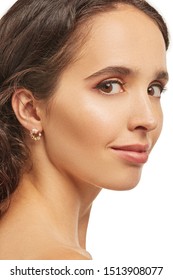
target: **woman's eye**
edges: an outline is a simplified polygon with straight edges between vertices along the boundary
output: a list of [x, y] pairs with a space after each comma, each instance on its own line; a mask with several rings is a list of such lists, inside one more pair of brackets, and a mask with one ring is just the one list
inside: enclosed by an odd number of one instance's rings
[[123, 83], [117, 80], [112, 80], [114, 81], [106, 81], [102, 82], [95, 87], [103, 94], [108, 95], [112, 95], [117, 94], [123, 92], [124, 92], [123, 85]]
[[148, 94], [154, 97], [156, 97], [160, 98], [161, 97], [161, 93], [162, 93], [164, 89], [162, 85], [151, 85], [148, 89]]

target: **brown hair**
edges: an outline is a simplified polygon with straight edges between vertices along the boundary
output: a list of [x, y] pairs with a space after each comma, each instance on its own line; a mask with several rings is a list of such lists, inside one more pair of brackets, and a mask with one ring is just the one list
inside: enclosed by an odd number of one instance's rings
[[33, 96], [38, 99], [48, 99], [54, 91], [57, 82], [62, 72], [65, 68], [74, 58], [85, 36], [85, 32], [82, 34], [85, 25], [93, 16], [99, 13], [115, 9], [117, 4], [126, 4], [134, 6], [149, 16], [158, 26], [164, 38], [166, 50], [169, 44], [167, 27], [161, 15], [151, 6], [146, 1], [140, 0], [59, 0], [18, 0], [0, 21], [0, 212], [3, 213], [9, 201], [10, 194], [14, 192], [19, 183], [23, 169], [29, 156], [29, 151], [25, 143], [25, 131], [18, 121], [13, 111], [11, 104], [11, 98], [16, 88], [25, 88], [32, 92]]

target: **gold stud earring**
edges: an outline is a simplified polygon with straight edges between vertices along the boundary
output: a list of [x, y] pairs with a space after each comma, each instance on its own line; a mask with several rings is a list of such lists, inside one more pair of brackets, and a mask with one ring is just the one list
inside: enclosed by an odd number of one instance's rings
[[39, 141], [41, 138], [42, 134], [38, 129], [34, 128], [30, 131], [30, 134], [31, 138], [35, 141]]

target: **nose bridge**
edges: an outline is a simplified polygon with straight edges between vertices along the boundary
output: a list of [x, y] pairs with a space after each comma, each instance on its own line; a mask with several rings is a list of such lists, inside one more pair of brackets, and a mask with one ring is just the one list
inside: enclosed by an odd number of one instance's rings
[[139, 128], [144, 129], [148, 131], [155, 129], [157, 127], [158, 121], [156, 111], [156, 107], [155, 109], [154, 103], [156, 100], [152, 102], [152, 97], [150, 97], [147, 93], [147, 92], [139, 94], [141, 93], [138, 92], [138, 93], [134, 95], [134, 100], [133, 104], [130, 104], [131, 108], [131, 116], [129, 119], [129, 124], [131, 129], [134, 129]]

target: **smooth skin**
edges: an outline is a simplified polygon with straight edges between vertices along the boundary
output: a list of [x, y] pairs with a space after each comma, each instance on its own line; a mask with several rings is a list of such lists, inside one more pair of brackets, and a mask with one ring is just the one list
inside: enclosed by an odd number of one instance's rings
[[0, 259], [91, 259], [90, 255], [85, 248], [87, 227], [92, 203], [102, 188], [114, 190], [128, 190], [136, 186], [139, 181], [143, 164], [130, 161], [112, 149], [113, 146], [119, 146], [139, 144], [147, 147], [147, 153], [150, 153], [160, 134], [162, 126], [162, 113], [160, 101], [160, 95], [167, 82], [166, 53], [163, 37], [157, 25], [145, 14], [130, 6], [120, 5], [118, 10], [97, 15], [92, 20], [92, 27], [85, 45], [81, 47], [81, 51], [78, 55], [78, 59], [65, 70], [54, 94], [48, 105], [41, 101], [37, 101], [33, 98], [32, 93], [22, 89], [15, 92], [12, 101], [13, 108], [20, 123], [29, 131], [35, 127], [43, 133], [41, 139], [38, 143], [28, 138], [28, 144], [31, 150], [33, 169], [24, 174], [17, 191], [12, 198], [11, 206], [0, 223]]

